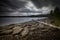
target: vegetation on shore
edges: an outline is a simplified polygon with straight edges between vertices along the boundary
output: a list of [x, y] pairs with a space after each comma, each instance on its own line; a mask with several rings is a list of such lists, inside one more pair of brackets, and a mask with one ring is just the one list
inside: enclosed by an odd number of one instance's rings
[[53, 24], [57, 26], [60, 26], [60, 9], [57, 7], [56, 6], [54, 10], [55, 11], [51, 10], [49, 17], [52, 21], [50, 22]]

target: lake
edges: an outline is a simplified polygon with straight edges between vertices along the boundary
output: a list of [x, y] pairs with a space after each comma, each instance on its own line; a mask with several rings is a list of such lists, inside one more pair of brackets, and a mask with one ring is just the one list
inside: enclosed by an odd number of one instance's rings
[[30, 21], [39, 19], [43, 19], [47, 17], [20, 17], [22, 18], [16, 17], [17, 18], [13, 17], [9, 18], [11, 17], [2, 17], [4, 18], [0, 18], [0, 26], [5, 25], [14, 24], [18, 23], [22, 23]]

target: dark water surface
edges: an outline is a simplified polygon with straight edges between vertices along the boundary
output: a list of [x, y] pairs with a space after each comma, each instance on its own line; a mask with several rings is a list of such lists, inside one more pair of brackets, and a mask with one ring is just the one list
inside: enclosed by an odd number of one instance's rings
[[5, 25], [13, 24], [26, 22], [33, 20], [42, 19], [47, 18], [45, 17], [30, 17], [20, 18], [10, 17], [12, 18], [7, 17], [3, 18], [5, 17], [1, 18], [0, 19], [0, 26]]

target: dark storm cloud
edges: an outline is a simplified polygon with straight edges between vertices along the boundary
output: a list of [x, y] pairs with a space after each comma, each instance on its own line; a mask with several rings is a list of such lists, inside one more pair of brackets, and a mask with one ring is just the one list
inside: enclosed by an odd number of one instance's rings
[[60, 7], [60, 0], [30, 0], [39, 8], [43, 6], [50, 6], [48, 5], [56, 6]]
[[19, 8], [24, 7], [24, 6], [26, 2], [17, 0], [0, 0], [0, 15], [10, 15], [8, 13], [12, 12], [13, 11], [14, 11]]
[[48, 6], [53, 3], [49, 0], [30, 0], [39, 8], [44, 6]]
[[58, 6], [60, 9], [60, 0], [51, 0], [54, 6]]
[[[8, 11], [9, 9], [8, 8], [16, 9], [19, 8], [23, 7], [25, 5], [26, 1], [30, 1], [28, 0], [0, 0], [0, 11]], [[49, 5], [53, 5], [60, 6], [60, 0], [31, 0], [37, 7], [48, 6]]]
[[0, 11], [8, 11], [8, 8], [13, 9], [15, 9], [20, 8], [24, 6], [25, 2], [24, 2], [17, 0], [0, 0]]
[[[53, 6], [57, 6], [60, 7], [60, 0], [0, 0], [0, 15], [3, 15], [1, 14], [5, 15], [9, 15], [11, 14], [7, 14], [12, 11], [16, 11], [16, 9], [19, 9], [24, 7], [27, 1], [32, 1], [35, 5], [37, 8], [43, 7], [51, 5]], [[5, 12], [2, 12], [3, 11]]]

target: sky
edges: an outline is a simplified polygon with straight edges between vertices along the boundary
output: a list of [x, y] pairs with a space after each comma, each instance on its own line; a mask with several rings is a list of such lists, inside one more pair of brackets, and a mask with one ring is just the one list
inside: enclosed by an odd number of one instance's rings
[[22, 16], [26, 15], [24, 16], [30, 15], [34, 15], [45, 14], [49, 13], [52, 8], [53, 10], [55, 6], [56, 6], [60, 7], [59, 3], [60, 5], [60, 0], [7, 0], [9, 1], [5, 0], [0, 0], [0, 5], [1, 3], [0, 8], [1, 8], [0, 12], [0, 16]]

